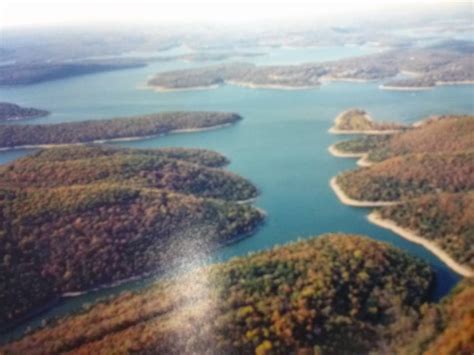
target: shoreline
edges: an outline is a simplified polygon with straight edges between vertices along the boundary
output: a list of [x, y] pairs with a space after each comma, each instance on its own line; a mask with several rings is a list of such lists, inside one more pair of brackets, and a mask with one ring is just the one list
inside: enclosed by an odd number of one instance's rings
[[222, 83], [223, 84], [218, 84], [206, 86], [198, 86], [182, 88], [170, 88], [162, 86], [145, 85], [145, 86], [139, 88], [151, 90], [162, 93], [173, 92], [195, 91], [202, 90], [209, 90], [216, 89], [225, 85], [243, 87], [243, 88], [256, 89], [279, 90], [307, 90], [319, 88], [322, 84], [320, 83], [313, 85], [297, 86], [265, 84], [257, 84], [249, 82], [243, 82], [233, 81], [229, 80]]
[[474, 80], [463, 80], [459, 81], [438, 81], [436, 82], [436, 86], [445, 86], [464, 85], [474, 85]]
[[469, 85], [474, 85], [474, 80], [466, 80], [462, 81], [437, 81], [431, 86], [397, 86], [383, 85], [383, 84], [379, 86], [379, 89], [383, 90], [392, 91], [424, 91], [431, 90], [437, 87], [438, 86], [446, 86]]
[[[137, 275], [96, 286], [82, 291], [75, 291], [60, 293], [54, 300], [54, 304], [47, 304], [41, 307], [37, 310], [33, 310], [31, 314], [27, 315], [11, 327], [9, 327], [4, 330], [4, 335], [30, 320], [34, 319], [50, 309], [54, 308], [56, 304], [67, 300], [72, 299], [103, 290], [112, 289], [127, 283], [137, 281], [143, 281], [152, 283], [168, 276], [177, 270], [181, 272], [179, 267], [176, 269], [172, 267], [170, 268], [162, 268]], [[234, 235], [223, 241], [215, 243], [209, 252], [221, 249], [228, 246], [239, 242], [251, 236], [256, 233], [258, 229], [262, 227], [268, 214], [264, 209], [254, 206], [254, 208], [260, 212], [263, 218], [248, 232]], [[40, 325], [33, 328], [34, 329], [43, 327]], [[51, 319], [55, 319], [57, 317], [53, 316]], [[119, 291], [119, 294], [125, 291]], [[24, 335], [23, 331], [20, 337]], [[97, 300], [92, 301], [97, 303]], [[2, 332], [0, 328], [0, 335]]]
[[368, 83], [377, 81], [379, 79], [367, 79], [357, 78], [343, 77], [323, 76], [324, 77], [320, 77], [320, 81], [325, 84], [327, 83], [338, 82], [358, 83]]
[[154, 86], [148, 84], [144, 86], [144, 89], [152, 90], [153, 91], [163, 93], [182, 92], [191, 91], [206, 90], [210, 90], [219, 88], [222, 85], [216, 84], [205, 86], [199, 86], [180, 88], [172, 88], [161, 86]]
[[337, 177], [333, 177], [330, 181], [330, 186], [342, 204], [354, 207], [373, 207], [392, 206], [398, 204], [398, 202], [390, 201], [370, 201], [358, 200], [350, 198], [340, 187], [337, 183]]
[[329, 153], [335, 157], [341, 158], [345, 158], [358, 159], [356, 162], [357, 166], [362, 167], [368, 167], [373, 165], [374, 163], [368, 160], [368, 153], [354, 153], [348, 152], [346, 153], [338, 150], [335, 146], [335, 143], [328, 148]]
[[431, 90], [436, 86], [423, 86], [415, 87], [417, 86], [412, 87], [406, 86], [393, 86], [387, 85], [389, 86], [381, 85], [379, 87], [380, 90], [393, 91], [424, 91]]
[[356, 135], [390, 135], [399, 133], [402, 130], [341, 130], [337, 128], [333, 127], [332, 127], [327, 131], [330, 133], [335, 134]]
[[328, 149], [328, 150], [330, 154], [336, 157], [345, 158], [361, 158], [368, 153], [345, 152], [343, 152], [339, 150], [334, 146], [338, 143], [330, 145]]
[[169, 135], [176, 134], [194, 133], [215, 130], [231, 126], [231, 125], [236, 124], [231, 122], [222, 124], [208, 127], [197, 128], [177, 129], [166, 132], [156, 134], [152, 135], [140, 136], [136, 136], [122, 137], [106, 139], [101, 139], [90, 141], [82, 142], [50, 144], [36, 144], [18, 146], [6, 147], [0, 147], [0, 151], [5, 151], [27, 149], [47, 149], [71, 146], [78, 146], [90, 144], [101, 144], [113, 142], [121, 142], [143, 140]]
[[373, 162], [369, 160], [368, 159], [368, 152], [361, 157], [361, 158], [357, 160], [356, 164], [360, 167], [369, 167], [375, 164], [377, 162]]
[[310, 85], [302, 86], [292, 86], [273, 84], [257, 84], [249, 82], [228, 81], [224, 82], [228, 85], [238, 86], [246, 88], [254, 89], [258, 89], [281, 90], [308, 90], [312, 89], [319, 88], [321, 84]]
[[411, 242], [421, 245], [433, 254], [452, 270], [465, 277], [474, 277], [474, 272], [469, 267], [461, 265], [451, 257], [451, 256], [435, 243], [420, 236], [413, 231], [400, 226], [393, 221], [388, 219], [383, 219], [377, 211], [373, 211], [366, 217], [370, 222], [380, 227], [390, 230], [401, 237]]
[[238, 200], [234, 202], [241, 205], [246, 204], [252, 204], [257, 200], [258, 196], [257, 197], [253, 197], [248, 199], [242, 200]]

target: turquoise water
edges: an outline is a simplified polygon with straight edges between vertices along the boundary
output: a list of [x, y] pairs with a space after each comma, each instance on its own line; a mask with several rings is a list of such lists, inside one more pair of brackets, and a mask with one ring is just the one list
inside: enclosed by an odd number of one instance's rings
[[[183, 146], [213, 149], [223, 153], [232, 160], [229, 169], [253, 181], [262, 192], [254, 204], [268, 212], [267, 222], [254, 235], [210, 255], [211, 261], [219, 261], [309, 236], [330, 232], [343, 232], [363, 234], [375, 239], [385, 241], [427, 261], [434, 267], [437, 275], [437, 282], [433, 297], [437, 299], [447, 293], [460, 278], [424, 248], [404, 240], [391, 232], [368, 223], [365, 217], [370, 210], [349, 207], [341, 204], [328, 186], [330, 178], [342, 171], [355, 167], [355, 160], [331, 157], [327, 151], [328, 146], [342, 138], [326, 133], [335, 116], [342, 110], [356, 106], [364, 108], [380, 120], [395, 120], [409, 123], [433, 114], [474, 112], [474, 86], [449, 86], [414, 93], [382, 91], [378, 89], [378, 84], [333, 83], [316, 89], [296, 91], [258, 90], [227, 86], [212, 90], [163, 93], [137, 89], [153, 72], [194, 65], [180, 62], [155, 64], [150, 67], [90, 75], [24, 87], [0, 89], [1, 100], [50, 109], [54, 114], [34, 121], [47, 123], [139, 114], [171, 110], [210, 110], [233, 111], [240, 113], [245, 119], [232, 127], [206, 132], [174, 135], [126, 143], [125, 146], [140, 147]], [[122, 290], [138, 288], [148, 284], [149, 279], [127, 283], [113, 289], [102, 290], [69, 300], [31, 321], [28, 325], [37, 326], [43, 318], [62, 315], [80, 308], [83, 304]], [[28, 153], [24, 150], [0, 152], [0, 162], [4, 163]], [[17, 335], [24, 330], [24, 325], [10, 334]]]

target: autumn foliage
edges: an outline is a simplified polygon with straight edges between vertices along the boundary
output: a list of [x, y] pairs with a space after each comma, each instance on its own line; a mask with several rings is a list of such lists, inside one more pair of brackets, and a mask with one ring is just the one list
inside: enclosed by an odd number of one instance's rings
[[[217, 168], [210, 168], [205, 165], [219, 166], [227, 161], [219, 154], [201, 150], [166, 149], [146, 151], [92, 146], [88, 147], [62, 148], [44, 151], [2, 167], [0, 173], [0, 308], [0, 323], [14, 321], [33, 310], [55, 300], [64, 293], [83, 291], [136, 276], [168, 269], [194, 253], [206, 255], [213, 249], [252, 232], [263, 219], [263, 214], [252, 206], [228, 201], [256, 196], [256, 189], [252, 184], [242, 178]], [[72, 149], [71, 161], [65, 158]]]
[[132, 293], [128, 292], [61, 320], [3, 348], [6, 353], [53, 353], [67, 351], [79, 354], [104, 353], [144, 353], [177, 354], [191, 353], [238, 354], [249, 353], [266, 354], [311, 353], [319, 351], [326, 353], [364, 353], [376, 347], [380, 334], [379, 326], [393, 323], [393, 309], [403, 307], [418, 308], [427, 297], [432, 279], [432, 273], [428, 265], [386, 244], [358, 236], [333, 234], [302, 241], [199, 269], [172, 279], [160, 281], [144, 290]]
[[133, 137], [142, 137], [159, 135], [178, 130], [185, 130], [210, 128], [221, 125], [235, 123], [242, 118], [237, 114], [220, 112], [165, 112], [149, 115], [85, 121], [53, 124], [21, 125], [0, 125], [0, 147], [11, 147], [27, 145], [38, 145], [84, 143], [97, 141]]

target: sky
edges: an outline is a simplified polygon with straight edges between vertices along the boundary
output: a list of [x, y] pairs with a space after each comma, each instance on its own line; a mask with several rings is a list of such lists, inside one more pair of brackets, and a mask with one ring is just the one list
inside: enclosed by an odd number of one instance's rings
[[204, 1], [175, 0], [59, 0], [0, 0], [0, 28], [45, 25], [80, 24], [136, 23], [144, 24], [183, 23], [203, 22], [214, 23], [232, 23], [283, 20], [297, 20], [301, 18], [312, 18], [326, 20], [333, 17], [354, 16], [411, 7], [415, 5], [420, 8], [429, 8], [434, 5], [452, 3], [458, 1], [438, 0], [422, 0], [418, 1], [408, 0], [361, 0], [343, 1], [335, 0], [331, 1], [301, 0], [236, 0]]

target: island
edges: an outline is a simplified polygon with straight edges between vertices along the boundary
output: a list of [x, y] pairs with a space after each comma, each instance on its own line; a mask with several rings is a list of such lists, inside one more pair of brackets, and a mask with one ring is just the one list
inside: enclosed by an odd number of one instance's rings
[[140, 139], [172, 133], [178, 133], [193, 132], [224, 127], [235, 123], [242, 119], [238, 114], [221, 112], [165, 112], [139, 116], [115, 118], [53, 124], [31, 125], [0, 125], [0, 149], [46, 147], [54, 145], [75, 144], [116, 140], [125, 140]]
[[37, 118], [49, 115], [49, 111], [28, 107], [23, 107], [19, 105], [12, 103], [4, 102], [0, 102], [0, 121], [14, 121], [28, 119]]
[[[426, 263], [384, 243], [360, 236], [339, 234], [328, 234], [289, 244], [217, 264], [206, 266], [176, 277], [159, 281], [139, 291], [127, 292], [96, 304], [79, 313], [59, 320], [0, 348], [4, 353], [101, 353], [128, 352], [173, 354], [203, 353], [211, 346], [216, 353], [247, 353], [266, 354], [273, 349], [286, 353], [310, 354], [316, 349], [320, 353], [348, 352], [365, 353], [378, 350], [384, 342], [395, 341], [407, 335], [404, 327], [399, 328], [404, 320], [412, 318], [408, 324], [416, 326], [421, 306], [426, 301], [433, 281], [433, 273]], [[73, 331], [86, 327], [88, 332]]]
[[474, 116], [445, 115], [431, 118], [416, 124], [412, 128], [392, 135], [372, 137], [368, 136], [336, 144], [333, 149], [347, 156], [362, 156], [366, 163], [365, 166], [352, 171], [344, 172], [331, 180], [331, 186], [341, 202], [353, 206], [378, 208], [369, 217], [370, 221], [392, 231], [409, 240], [424, 246], [436, 255], [455, 271], [464, 276], [470, 277], [474, 276], [474, 246], [472, 217], [474, 210], [473, 196], [474, 182], [472, 175], [474, 168], [474, 159], [472, 133], [474, 129]]
[[56, 148], [42, 151], [0, 167], [0, 219], [2, 244], [0, 250], [0, 272], [2, 280], [0, 323], [2, 327], [10, 326], [54, 303], [62, 297], [71, 297], [99, 287], [106, 287], [151, 274], [163, 272], [177, 266], [188, 258], [205, 258], [211, 250], [250, 235], [264, 219], [264, 213], [250, 204], [239, 201], [255, 198], [258, 192], [255, 186], [243, 178], [222, 169], [227, 160], [218, 153], [201, 150], [178, 148], [138, 150], [99, 146]]

